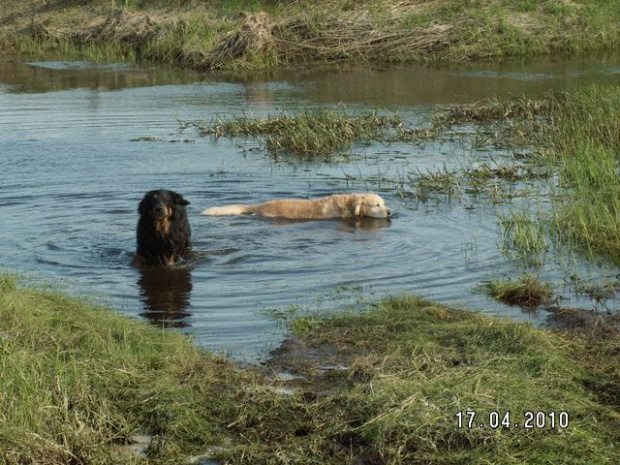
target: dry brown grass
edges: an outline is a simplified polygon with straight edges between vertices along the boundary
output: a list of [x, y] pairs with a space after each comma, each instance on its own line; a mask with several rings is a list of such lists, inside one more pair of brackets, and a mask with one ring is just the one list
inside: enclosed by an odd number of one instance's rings
[[[69, 0], [5, 0], [0, 15], [0, 45], [3, 49], [31, 55], [49, 55], [50, 45], [99, 46], [114, 45], [121, 55], [176, 63], [195, 68], [262, 68], [306, 62], [331, 61], [380, 62], [395, 63], [480, 60], [611, 49], [620, 44], [620, 34], [615, 26], [615, 10], [602, 0], [588, 0], [589, 8], [577, 7], [571, 2], [544, 2], [540, 5], [526, 5], [522, 2], [499, 1], [479, 2], [471, 8], [453, 0], [382, 2], [352, 2], [329, 0], [313, 3], [302, 0], [285, 4], [277, 2], [212, 2], [160, 0], [155, 1]], [[28, 49], [29, 41], [39, 41]]]

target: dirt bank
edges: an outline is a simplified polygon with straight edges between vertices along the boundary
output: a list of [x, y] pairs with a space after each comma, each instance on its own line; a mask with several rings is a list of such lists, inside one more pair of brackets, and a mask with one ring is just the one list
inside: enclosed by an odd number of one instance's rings
[[304, 63], [341, 61], [395, 63], [430, 62], [456, 62], [607, 51], [617, 49], [620, 33], [616, 27], [620, 14], [614, 6], [602, 0], [549, 0], [538, 2], [511, 0], [483, 0], [472, 2], [453, 0], [421, 0], [356, 2], [345, 0], [282, 2], [267, 0], [251, 2], [209, 2], [165, 0], [5, 0], [0, 15], [0, 44], [5, 52], [28, 58], [72, 55], [105, 60], [122, 60], [144, 59], [203, 69], [260, 69]]

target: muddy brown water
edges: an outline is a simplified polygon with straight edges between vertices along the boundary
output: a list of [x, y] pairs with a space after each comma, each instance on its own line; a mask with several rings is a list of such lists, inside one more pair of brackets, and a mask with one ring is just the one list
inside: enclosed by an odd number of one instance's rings
[[[541, 324], [545, 313], [532, 314], [498, 303], [474, 291], [485, 280], [515, 276], [527, 270], [553, 282], [565, 306], [590, 307], [597, 304], [574, 293], [569, 281], [576, 274], [588, 281], [616, 280], [617, 267], [585, 260], [561, 251], [550, 251], [540, 268], [531, 269], [522, 260], [502, 252], [496, 209], [512, 208], [471, 197], [427, 203], [402, 198], [388, 179], [402, 178], [408, 172], [492, 161], [507, 155], [501, 151], [480, 151], [458, 142], [356, 146], [350, 159], [337, 163], [306, 163], [287, 160], [275, 161], [259, 149], [259, 141], [200, 138], [190, 131], [179, 133], [178, 121], [244, 114], [264, 116], [282, 109], [292, 112], [310, 106], [345, 105], [350, 112], [380, 108], [397, 110], [410, 121], [424, 121], [437, 104], [473, 102], [486, 97], [539, 96], [549, 89], [571, 89], [586, 83], [614, 84], [620, 80], [620, 58], [453, 68], [338, 69], [324, 68], [242, 80], [183, 71], [121, 64], [99, 65], [81, 62], [0, 63], [0, 210], [2, 214], [0, 245], [3, 269], [24, 275], [26, 282], [48, 285], [159, 324], [180, 327], [206, 348], [250, 361], [259, 360], [283, 340], [285, 328], [276, 317], [306, 310], [338, 311], [347, 306], [363, 306], [365, 301], [408, 291], [443, 303]], [[169, 270], [132, 268], [138, 203], [145, 191], [159, 188], [176, 189], [192, 203], [188, 206], [196, 255], [189, 266]], [[340, 221], [286, 222], [244, 218], [211, 218], [198, 215], [206, 206], [259, 202], [276, 197], [310, 197], [368, 190], [379, 191], [398, 215], [393, 221], [344, 222]], [[609, 298], [604, 304], [615, 311], [618, 302]]]

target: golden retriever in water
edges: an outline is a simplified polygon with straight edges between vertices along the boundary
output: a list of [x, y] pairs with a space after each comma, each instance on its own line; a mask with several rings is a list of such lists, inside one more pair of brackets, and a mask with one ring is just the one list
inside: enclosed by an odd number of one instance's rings
[[201, 214], [218, 216], [251, 214], [263, 217], [294, 219], [338, 219], [370, 217], [375, 218], [389, 218], [392, 214], [390, 209], [386, 207], [384, 201], [379, 195], [372, 193], [364, 193], [362, 194], [337, 194], [320, 198], [307, 200], [301, 199], [287, 199], [273, 200], [257, 205], [233, 205], [207, 208]]

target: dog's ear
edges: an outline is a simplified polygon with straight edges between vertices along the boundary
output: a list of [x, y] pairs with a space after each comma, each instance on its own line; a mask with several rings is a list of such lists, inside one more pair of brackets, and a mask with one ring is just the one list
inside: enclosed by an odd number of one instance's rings
[[185, 206], [190, 204], [190, 202], [183, 198], [183, 196], [179, 194], [174, 194], [173, 198], [176, 205]]

